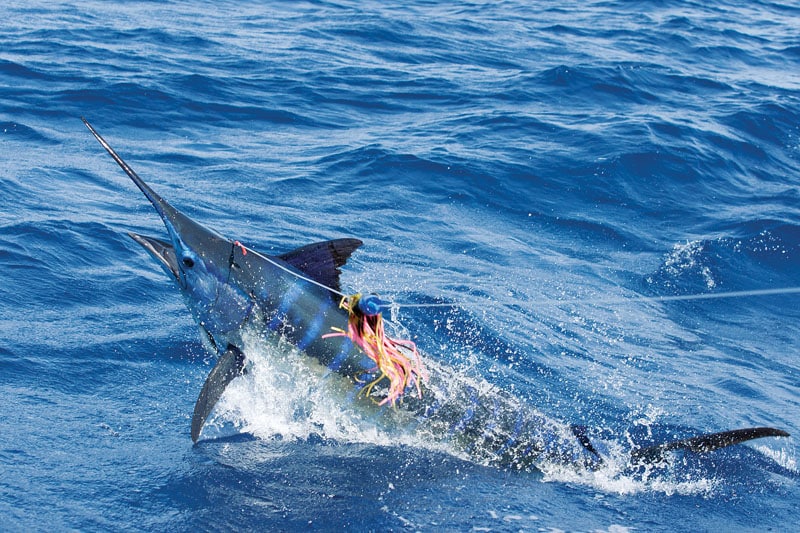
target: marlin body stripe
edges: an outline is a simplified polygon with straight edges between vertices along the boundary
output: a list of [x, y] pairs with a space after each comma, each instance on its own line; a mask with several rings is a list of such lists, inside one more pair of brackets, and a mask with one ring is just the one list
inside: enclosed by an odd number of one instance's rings
[[[379, 377], [374, 362], [345, 336], [323, 336], [333, 330], [342, 330], [347, 327], [349, 313], [340, 307], [340, 268], [363, 242], [356, 239], [340, 239], [307, 245], [276, 257], [257, 252], [204, 227], [167, 203], [136, 174], [84, 118], [88, 129], [149, 200], [161, 218], [169, 236], [168, 241], [132, 233], [131, 237], [147, 250], [179, 287], [186, 304], [220, 356], [205, 383], [195, 406], [190, 437], [197, 443], [205, 422], [228, 384], [246, 371], [247, 362], [243, 349], [245, 333], [253, 331], [265, 337], [277, 337], [297, 347], [303, 354], [350, 382], [355, 393]], [[400, 419], [404, 429], [438, 441], [448, 442], [475, 459], [502, 465], [522, 467], [556, 463], [594, 468], [603, 462], [583, 428], [551, 419], [507, 393], [483, 381], [470, 380], [444, 364], [427, 361], [428, 373], [419, 396], [408, 394], [395, 407], [377, 406], [387, 393], [380, 387], [371, 388], [370, 396], [351, 394], [353, 403], [383, 415], [392, 426]], [[700, 442], [704, 452], [757, 437], [787, 435], [773, 428], [748, 428], [634, 450], [633, 460], [655, 460], [670, 450], [698, 448]]]

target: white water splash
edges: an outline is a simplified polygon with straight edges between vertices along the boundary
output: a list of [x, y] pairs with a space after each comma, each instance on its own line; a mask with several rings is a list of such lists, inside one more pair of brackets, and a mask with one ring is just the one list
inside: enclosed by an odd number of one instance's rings
[[798, 467], [796, 453], [792, 450], [786, 448], [774, 449], [765, 445], [755, 445], [754, 448], [767, 457], [772, 460], [781, 467], [786, 469], [796, 474], [800, 474]]
[[691, 271], [698, 271], [709, 291], [716, 287], [717, 283], [714, 278], [710, 267], [703, 262], [703, 255], [705, 251], [705, 244], [701, 241], [696, 240], [687, 242], [683, 244], [676, 244], [670, 253], [666, 258], [663, 267], [666, 272], [676, 279], [684, 273]]
[[[409, 415], [402, 410], [379, 408], [367, 400], [354, 400], [355, 390], [350, 381], [327, 369], [285, 342], [266, 340], [262, 337], [246, 336], [245, 351], [248, 361], [248, 373], [230, 384], [206, 425], [206, 436], [222, 436], [231, 433], [248, 433], [264, 440], [305, 440], [313, 435], [345, 443], [372, 444], [378, 446], [409, 446], [448, 454], [463, 460], [470, 459], [452, 445], [406, 429], [409, 425]], [[591, 470], [556, 464], [538, 464], [545, 482], [571, 483], [591, 487], [601, 493], [623, 495], [651, 492], [673, 495], [713, 495], [720, 481], [712, 478], [676, 479], [669, 457], [657, 467], [646, 465], [631, 471], [629, 462], [632, 443], [630, 435], [611, 441], [603, 441], [604, 463], [598, 470]], [[664, 414], [656, 408], [648, 408], [633, 421], [634, 425], [650, 428]], [[762, 452], [786, 468], [796, 470], [795, 458], [764, 448]]]
[[425, 441], [402, 429], [408, 422], [408, 416], [403, 410], [379, 407], [369, 400], [355, 397], [358, 392], [349, 380], [329, 370], [288, 343], [247, 334], [244, 348], [248, 362], [248, 374], [231, 382], [206, 425], [209, 431], [224, 431], [226, 424], [232, 424], [238, 432], [249, 433], [261, 439], [303, 440], [313, 435], [342, 442], [375, 444], [381, 446], [408, 445], [455, 453], [446, 446]]

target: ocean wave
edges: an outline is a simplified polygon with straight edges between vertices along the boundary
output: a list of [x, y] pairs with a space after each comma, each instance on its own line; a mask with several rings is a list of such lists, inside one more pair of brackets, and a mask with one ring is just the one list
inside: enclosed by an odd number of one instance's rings
[[62, 527], [77, 529], [229, 527], [387, 530], [401, 528], [578, 529], [654, 529], [689, 520], [698, 528], [784, 529], [797, 496], [794, 441], [765, 442], [712, 456], [688, 454], [649, 472], [623, 472], [620, 460], [593, 478], [560, 471], [528, 475], [492, 470], [411, 439], [401, 441], [337, 410], [334, 400], [305, 420], [301, 402], [280, 402], [301, 390], [306, 373], [277, 387], [244, 385], [227, 400], [234, 428], [261, 436], [191, 446], [188, 430], [193, 402], [212, 364], [173, 283], [125, 231], [165, 236], [157, 214], [84, 129], [79, 117], [85, 115], [156, 191], [197, 220], [266, 253], [280, 253], [314, 241], [352, 235], [365, 241], [343, 270], [343, 288], [381, 293], [401, 303], [443, 303], [451, 308], [400, 308], [399, 320], [426, 352], [511, 391], [553, 417], [594, 427], [620, 459], [629, 439], [645, 442], [760, 423], [798, 432], [796, 293], [688, 301], [659, 301], [658, 296], [712, 295], [798, 287], [800, 142], [797, 70], [797, 7], [763, 1], [681, 5], [663, 1], [537, 4], [514, 1], [454, 4], [317, 1], [308, 3], [154, 2], [51, 4], [10, 1], [0, 36], [0, 385], [7, 403], [0, 431], [0, 461], [7, 470], [0, 511], [11, 529]]

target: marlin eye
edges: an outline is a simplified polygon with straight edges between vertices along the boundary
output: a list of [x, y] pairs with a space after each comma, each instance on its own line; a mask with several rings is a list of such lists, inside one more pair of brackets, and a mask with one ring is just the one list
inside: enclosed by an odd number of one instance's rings
[[188, 268], [192, 268], [194, 265], [194, 260], [189, 257], [185, 257], [182, 259], [182, 263]]

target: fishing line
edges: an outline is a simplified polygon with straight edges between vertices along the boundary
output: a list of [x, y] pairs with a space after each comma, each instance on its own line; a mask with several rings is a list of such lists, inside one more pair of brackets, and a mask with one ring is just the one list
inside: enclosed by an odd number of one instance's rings
[[[518, 300], [496, 300], [488, 303], [497, 305], [562, 305], [582, 303], [589, 304], [615, 304], [635, 302], [667, 302], [724, 299], [780, 295], [800, 294], [800, 287], [782, 287], [784, 288], [760, 289], [683, 295], [647, 296], [593, 298], [547, 299], [522, 301]], [[385, 309], [416, 308], [432, 308], [485, 307], [487, 302], [474, 301], [422, 303], [407, 303], [391, 301], [389, 302], [380, 302], [380, 306]], [[341, 297], [348, 297], [349, 295], [317, 281], [294, 270], [267, 256], [246, 248], [237, 240], [233, 245], [240, 247], [244, 256], [248, 251], [256, 254], [280, 269], [302, 280], [317, 286]]]
[[347, 297], [348, 295], [342, 292], [315, 280], [296, 271], [291, 269], [280, 262], [275, 260], [268, 256], [247, 248], [239, 241], [235, 241], [233, 244], [234, 247], [239, 247], [245, 256], [249, 252], [256, 255], [282, 270], [302, 280], [329, 291], [341, 297]]
[[[522, 303], [532, 305], [560, 305], [581, 303], [594, 304], [614, 304], [634, 302], [663, 302], [722, 299], [792, 294], [800, 294], [800, 287], [784, 287], [786, 288], [764, 289], [681, 295], [619, 297], [601, 298], [577, 298], [529, 300], [525, 301], [517, 300], [497, 300], [490, 302], [499, 305], [518, 305]], [[487, 306], [486, 302], [438, 302], [434, 303], [392, 303], [400, 308], [422, 308]]]

